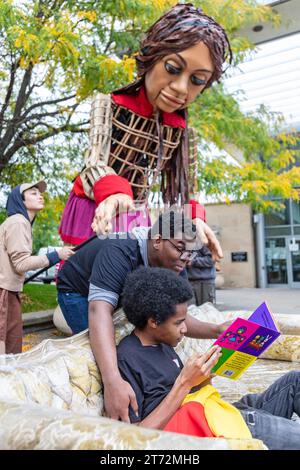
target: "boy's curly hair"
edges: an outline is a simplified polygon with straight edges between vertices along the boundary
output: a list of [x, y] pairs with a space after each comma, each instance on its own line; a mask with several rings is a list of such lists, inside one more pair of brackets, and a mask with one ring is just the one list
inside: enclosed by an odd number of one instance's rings
[[141, 267], [131, 273], [127, 276], [122, 295], [122, 305], [126, 316], [129, 322], [139, 329], [143, 329], [146, 325], [149, 318], [154, 318], [159, 325], [175, 314], [175, 306], [188, 301], [193, 295], [192, 289], [187, 280], [177, 275], [171, 270], [163, 268], [149, 268]]

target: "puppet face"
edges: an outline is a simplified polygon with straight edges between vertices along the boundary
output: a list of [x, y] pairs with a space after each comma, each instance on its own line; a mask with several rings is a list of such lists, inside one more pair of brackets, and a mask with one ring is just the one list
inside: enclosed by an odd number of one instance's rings
[[145, 84], [147, 97], [155, 110], [159, 110], [170, 113], [184, 108], [194, 101], [199, 94], [203, 91], [214, 70], [213, 62], [211, 58], [209, 49], [202, 41], [194, 46], [180, 52], [167, 55], [157, 62], [149, 72], [145, 75]]

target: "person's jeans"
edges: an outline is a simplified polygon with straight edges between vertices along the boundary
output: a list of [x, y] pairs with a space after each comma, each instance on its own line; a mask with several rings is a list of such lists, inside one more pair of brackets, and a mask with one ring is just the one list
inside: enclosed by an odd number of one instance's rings
[[246, 422], [253, 437], [262, 440], [269, 449], [278, 450], [300, 450], [300, 421], [291, 419], [294, 412], [300, 417], [300, 371], [292, 371], [275, 381], [267, 390], [260, 394], [250, 394], [246, 395], [239, 401], [234, 404], [241, 412]]
[[74, 334], [78, 333], [88, 328], [88, 298], [77, 293], [73, 293], [58, 291], [58, 302], [65, 319]]

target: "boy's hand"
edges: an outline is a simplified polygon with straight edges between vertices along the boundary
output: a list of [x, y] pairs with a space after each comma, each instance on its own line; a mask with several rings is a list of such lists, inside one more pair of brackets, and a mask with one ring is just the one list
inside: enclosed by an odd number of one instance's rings
[[205, 381], [201, 382], [201, 387], [199, 388], [201, 388], [209, 384], [211, 384], [212, 379], [217, 375], [215, 374], [210, 374], [210, 375]]
[[221, 350], [220, 346], [216, 345], [203, 354], [197, 354], [193, 356], [189, 359], [179, 375], [179, 380], [190, 389], [197, 385], [201, 384], [211, 378], [211, 371], [214, 366], [218, 361], [221, 354]]

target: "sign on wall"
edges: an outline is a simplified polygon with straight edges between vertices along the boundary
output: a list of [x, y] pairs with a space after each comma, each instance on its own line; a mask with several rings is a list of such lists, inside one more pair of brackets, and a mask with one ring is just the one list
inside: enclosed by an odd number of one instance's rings
[[234, 262], [247, 262], [248, 260], [248, 253], [246, 252], [232, 252], [231, 255], [231, 261]]

